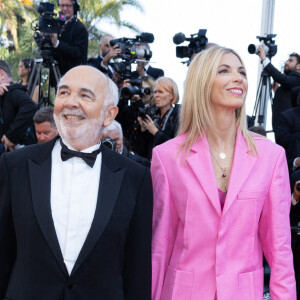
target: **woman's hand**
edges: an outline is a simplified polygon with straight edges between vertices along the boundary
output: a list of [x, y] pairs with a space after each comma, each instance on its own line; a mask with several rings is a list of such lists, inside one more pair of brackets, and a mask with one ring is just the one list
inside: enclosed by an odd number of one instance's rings
[[143, 119], [143, 123], [145, 128], [153, 135], [155, 135], [157, 133], [158, 129], [149, 115], [146, 115], [146, 118]]

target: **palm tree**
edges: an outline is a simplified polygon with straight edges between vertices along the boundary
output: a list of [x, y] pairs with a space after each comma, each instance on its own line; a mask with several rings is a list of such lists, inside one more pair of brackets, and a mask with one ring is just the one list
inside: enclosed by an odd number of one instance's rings
[[90, 51], [88, 52], [92, 52], [96, 48], [97, 50], [97, 44], [101, 36], [108, 32], [103, 32], [99, 27], [100, 22], [107, 21], [112, 23], [110, 24], [117, 26], [118, 28], [125, 27], [135, 32], [139, 32], [139, 29], [133, 24], [127, 21], [121, 20], [120, 14], [124, 8], [128, 7], [132, 7], [137, 9], [142, 12], [143, 8], [140, 3], [136, 0], [88, 0], [90, 1], [83, 0], [79, 0], [80, 6], [81, 6], [80, 17], [85, 25], [89, 33], [90, 44], [89, 47]]
[[13, 41], [15, 50], [18, 54], [20, 51], [19, 47], [18, 34], [18, 30], [24, 21], [29, 22], [30, 18], [26, 11], [26, 7], [33, 4], [33, 2], [29, 0], [0, 0], [0, 28], [2, 33], [5, 25], [8, 33], [11, 37]]

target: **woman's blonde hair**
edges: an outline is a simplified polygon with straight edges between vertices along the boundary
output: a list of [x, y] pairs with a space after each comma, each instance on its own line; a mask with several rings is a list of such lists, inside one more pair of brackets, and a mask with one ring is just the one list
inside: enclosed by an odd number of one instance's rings
[[[243, 66], [245, 66], [241, 58], [234, 50], [218, 46], [215, 46], [199, 53], [193, 60], [189, 67], [185, 84], [185, 89], [182, 107], [181, 107], [179, 135], [186, 134], [186, 138], [179, 150], [188, 156], [190, 150], [193, 144], [202, 138], [208, 128], [213, 128], [215, 120], [213, 115], [211, 103], [211, 93], [213, 84], [216, 77], [220, 62], [224, 54], [229, 54], [231, 53], [237, 56]], [[245, 109], [245, 101], [240, 109], [236, 109], [236, 126], [239, 127], [247, 142], [249, 150], [257, 152], [257, 150], [253, 139], [247, 129], [247, 123]]]
[[174, 104], [178, 103], [179, 99], [179, 93], [177, 85], [175, 82], [175, 81], [168, 77], [160, 77], [155, 81], [155, 85], [157, 88], [165, 90], [173, 94], [172, 104]]

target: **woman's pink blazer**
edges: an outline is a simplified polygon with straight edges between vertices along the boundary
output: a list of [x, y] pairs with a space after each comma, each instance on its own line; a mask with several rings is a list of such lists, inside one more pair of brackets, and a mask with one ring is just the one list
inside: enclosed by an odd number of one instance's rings
[[228, 191], [223, 211], [221, 211], [217, 185], [213, 169], [208, 143], [205, 137], [193, 145], [187, 159], [182, 161], [177, 156], [179, 146], [184, 140], [185, 136], [180, 136], [154, 148], [151, 169], [154, 191], [153, 241], [152, 246], [153, 287], [152, 300], [214, 300], [216, 296], [218, 300], [261, 300], [263, 296], [263, 268], [262, 263], [263, 251], [271, 268], [270, 288], [272, 300], [296, 300], [296, 293], [290, 239], [289, 213], [291, 201], [288, 173], [284, 150], [279, 146], [266, 139], [254, 137], [259, 153], [258, 157], [249, 153], [245, 138], [238, 132]]

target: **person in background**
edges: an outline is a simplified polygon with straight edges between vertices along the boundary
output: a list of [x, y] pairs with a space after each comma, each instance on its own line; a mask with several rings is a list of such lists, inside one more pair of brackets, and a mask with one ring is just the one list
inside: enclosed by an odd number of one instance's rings
[[154, 197], [152, 255], [152, 300], [179, 300], [186, 299], [193, 300], [206, 299], [230, 300], [237, 299], [250, 300], [263, 299], [263, 252], [271, 268], [270, 291], [272, 300], [296, 300], [296, 294], [289, 219], [290, 201], [290, 192], [288, 171], [284, 149], [263, 137], [247, 130], [245, 103], [248, 87], [246, 70], [240, 56], [233, 50], [216, 46], [199, 53], [194, 59], [189, 67], [185, 84], [185, 92], [181, 111], [179, 132], [177, 137], [153, 149], [151, 168]]
[[150, 161], [146, 159], [137, 154], [132, 151], [129, 150], [124, 144], [122, 128], [120, 124], [116, 121], [114, 120], [111, 124], [103, 129], [101, 138], [102, 142], [106, 145], [105, 140], [107, 138], [109, 138], [108, 142], [114, 141], [115, 146], [113, 150], [123, 155], [124, 156], [129, 158], [144, 166], [149, 167], [150, 167]]
[[0, 142], [0, 153], [11, 151], [26, 144], [30, 130], [29, 130], [33, 125], [32, 118], [37, 109], [36, 105], [29, 96], [25, 87], [19, 84], [14, 84], [12, 80], [12, 74], [9, 66], [7, 62], [0, 60]]
[[[32, 75], [32, 70], [34, 65], [34, 61], [32, 59], [24, 58], [26, 59], [22, 59], [19, 63], [18, 70], [18, 75], [21, 79], [20, 84], [26, 87], [30, 96], [31, 92], [31, 91], [28, 90], [29, 86], [29, 82]], [[34, 91], [32, 97], [31, 97], [33, 101], [37, 104], [38, 104], [39, 96], [39, 89], [37, 85], [34, 89]], [[37, 74], [33, 74], [34, 77]]]
[[38, 142], [38, 143], [42, 143], [50, 141], [58, 135], [58, 131], [54, 120], [53, 113], [53, 109], [49, 107], [42, 107], [37, 111], [33, 117], [34, 127], [35, 125], [35, 131]]
[[138, 120], [141, 127], [141, 133], [139, 139], [141, 150], [136, 151], [141, 155], [149, 159], [152, 157], [152, 150], [154, 147], [163, 143], [170, 139], [174, 138], [177, 132], [179, 124], [179, 110], [180, 106], [176, 104], [179, 100], [179, 94], [177, 84], [171, 78], [165, 77], [161, 77], [155, 81], [154, 94], [155, 103], [158, 113], [157, 117], [154, 121], [148, 113], [144, 118], [138, 116]]

